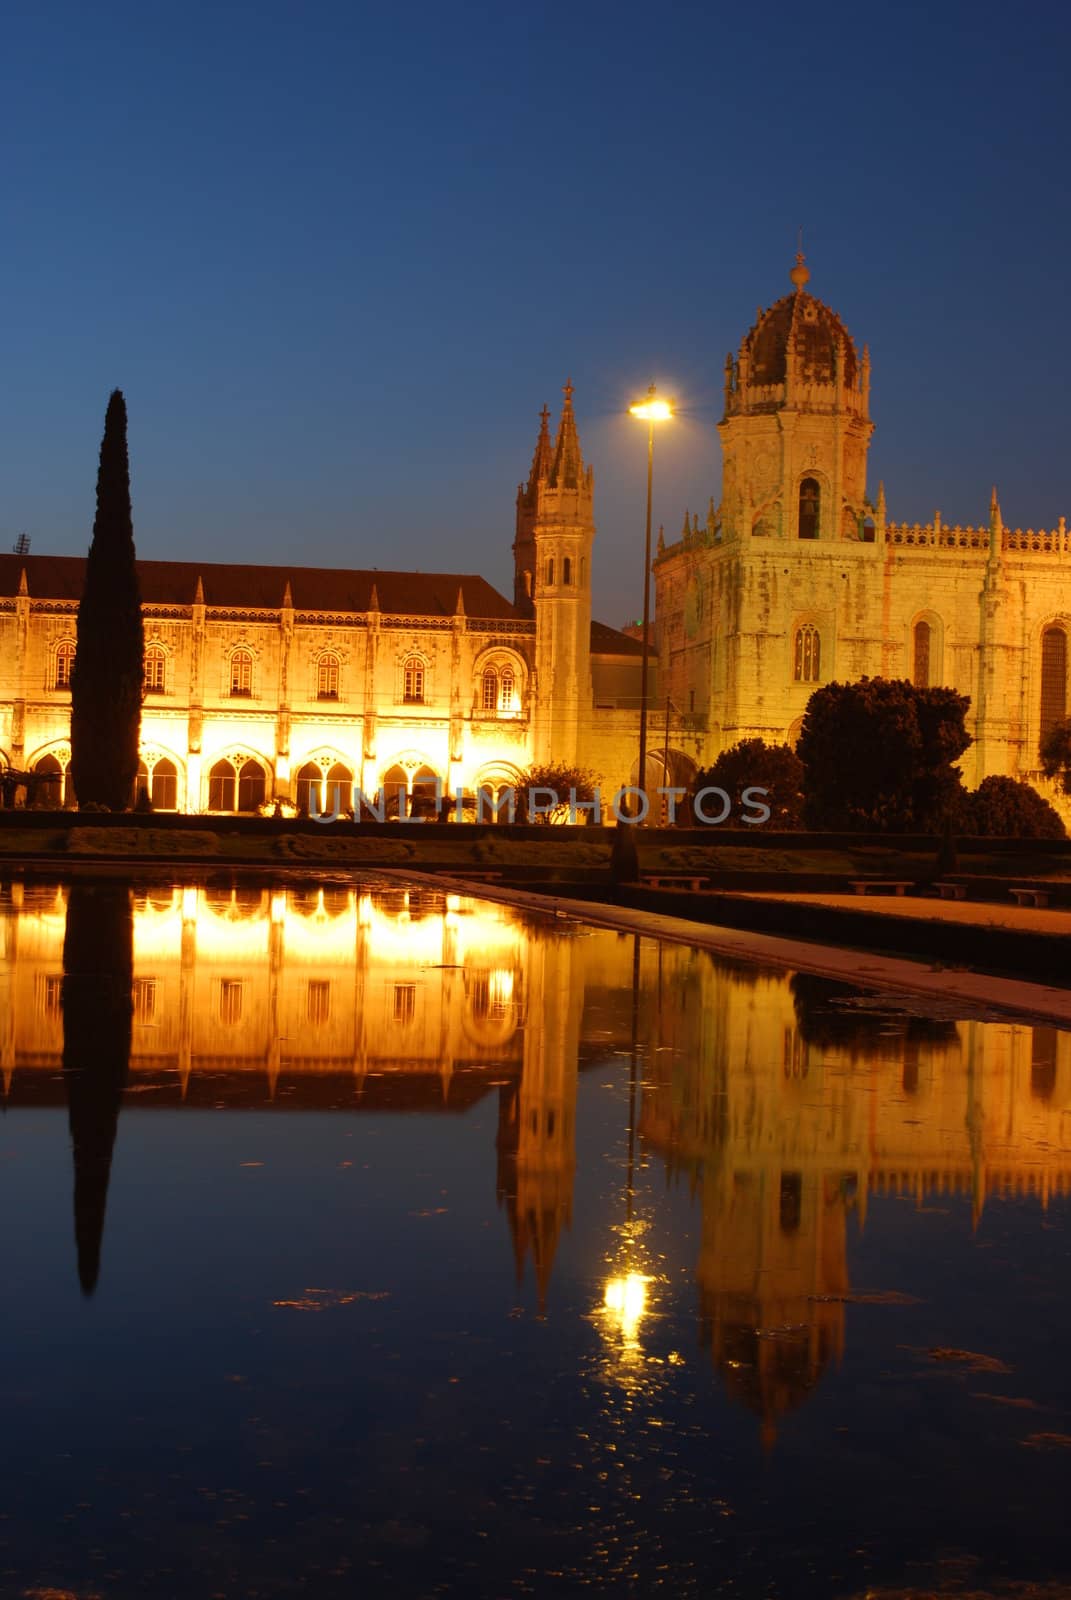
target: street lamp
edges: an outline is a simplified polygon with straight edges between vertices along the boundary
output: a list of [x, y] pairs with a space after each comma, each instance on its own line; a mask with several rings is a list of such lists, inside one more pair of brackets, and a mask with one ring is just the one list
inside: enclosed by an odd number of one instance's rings
[[629, 406], [630, 414], [648, 423], [648, 455], [643, 610], [639, 767], [638, 786], [646, 804], [647, 717], [648, 699], [650, 579], [654, 428], [656, 422], [671, 420], [674, 414], [672, 402], [658, 397], [653, 382], [644, 400]]

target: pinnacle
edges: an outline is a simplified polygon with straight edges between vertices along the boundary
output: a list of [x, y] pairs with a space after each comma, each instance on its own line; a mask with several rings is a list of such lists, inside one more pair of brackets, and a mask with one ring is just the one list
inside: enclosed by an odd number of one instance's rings
[[573, 386], [569, 379], [563, 387], [564, 400], [553, 458], [548, 478], [549, 483], [555, 487], [578, 488], [584, 473], [584, 466], [572, 404]]

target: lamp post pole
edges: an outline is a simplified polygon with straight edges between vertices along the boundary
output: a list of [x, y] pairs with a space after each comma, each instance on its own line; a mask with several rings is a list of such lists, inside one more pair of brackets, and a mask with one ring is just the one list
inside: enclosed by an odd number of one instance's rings
[[[653, 469], [654, 419], [652, 415], [648, 420], [647, 483], [643, 601], [640, 728], [639, 737], [639, 762], [638, 785], [641, 795], [640, 825], [644, 823], [649, 810], [646, 787], [647, 731], [648, 703], [650, 575]], [[649, 395], [654, 396], [653, 383]]]
[[629, 407], [630, 414], [648, 423], [647, 485], [645, 537], [640, 731], [638, 788], [643, 799], [644, 813], [639, 819], [642, 823], [649, 808], [646, 785], [649, 655], [651, 542], [654, 428], [656, 422], [670, 420], [674, 414], [673, 402], [657, 397], [656, 385], [652, 383], [644, 400]]

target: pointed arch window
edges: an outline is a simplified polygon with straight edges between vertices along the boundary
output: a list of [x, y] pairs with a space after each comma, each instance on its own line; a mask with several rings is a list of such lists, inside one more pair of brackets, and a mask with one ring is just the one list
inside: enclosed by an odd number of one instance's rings
[[339, 657], [333, 653], [327, 652], [320, 656], [317, 671], [317, 699], [322, 700], [337, 700], [339, 692]]
[[237, 796], [237, 809], [241, 812], [253, 812], [266, 801], [266, 785], [264, 769], [255, 761], [250, 759], [244, 762], [238, 773]]
[[499, 682], [497, 673], [492, 669], [487, 669], [482, 676], [482, 709], [486, 712], [496, 711], [498, 704]]
[[56, 647], [54, 654], [54, 671], [53, 684], [56, 689], [69, 689], [71, 685], [76, 652], [76, 645], [70, 641], [61, 641]]
[[563, 585], [568, 586], [572, 585], [572, 560], [569, 556], [563, 558], [563, 575], [562, 579]]
[[230, 659], [230, 693], [232, 697], [250, 697], [252, 692], [252, 673], [253, 663], [251, 653], [243, 648], [232, 652]]
[[410, 657], [404, 662], [403, 675], [403, 698], [405, 703], [425, 703], [425, 664], [419, 657]]
[[818, 481], [812, 477], [806, 477], [800, 482], [798, 531], [800, 539], [815, 539], [819, 538], [821, 490]]
[[175, 811], [177, 807], [177, 770], [173, 762], [167, 758], [162, 758], [153, 766], [150, 792], [153, 809], [157, 811]]
[[930, 623], [925, 620], [920, 620], [915, 623], [913, 634], [913, 663], [912, 682], [916, 688], [925, 689], [931, 686], [931, 654], [932, 632]]
[[146, 692], [161, 693], [165, 691], [166, 673], [166, 652], [160, 645], [151, 645], [146, 648], [144, 656], [144, 688]]
[[1042, 737], [1067, 716], [1067, 636], [1063, 626], [1055, 625], [1046, 628], [1042, 633], [1041, 666], [1040, 728]]
[[820, 649], [820, 636], [817, 628], [812, 624], [805, 624], [797, 629], [795, 636], [794, 655], [794, 680], [800, 682], [819, 682], [821, 668]]
[[208, 809], [212, 811], [231, 812], [235, 811], [235, 782], [236, 776], [234, 768], [228, 760], [220, 760], [211, 769], [209, 775]]
[[555, 564], [553, 558], [549, 558], [546, 567], [546, 581], [548, 586], [553, 586], [555, 581]]

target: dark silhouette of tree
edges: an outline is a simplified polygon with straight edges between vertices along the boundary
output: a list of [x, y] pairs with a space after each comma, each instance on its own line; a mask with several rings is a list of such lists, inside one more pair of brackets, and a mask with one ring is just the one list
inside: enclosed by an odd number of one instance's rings
[[1042, 738], [1040, 745], [1040, 758], [1042, 770], [1047, 777], [1058, 779], [1064, 794], [1071, 795], [1071, 719], [1064, 719], [1054, 724]]
[[122, 393], [116, 389], [109, 399], [100, 453], [96, 514], [77, 620], [77, 645], [72, 679], [71, 772], [79, 804], [122, 810], [131, 806], [137, 769], [143, 678], [143, 624], [135, 559], [130, 496], [126, 409]]
[[[705, 787], [719, 788], [729, 796], [732, 804], [726, 823], [736, 827], [743, 817], [755, 816], [754, 806], [766, 804], [772, 813], [765, 826], [771, 829], [794, 830], [802, 828], [802, 792], [803, 766], [796, 754], [788, 744], [769, 745], [758, 737], [741, 741], [719, 755], [711, 767], [698, 773], [691, 787], [690, 800]], [[768, 790], [766, 796], [754, 796], [745, 807], [743, 793], [748, 787]]]
[[[535, 824], [569, 823], [571, 806], [570, 796], [574, 791], [576, 804], [590, 803], [594, 798], [598, 780], [591, 771], [567, 765], [547, 764], [529, 766], [518, 788], [516, 798], [518, 819]], [[557, 804], [552, 804], [550, 793], [534, 793], [538, 790], [549, 791], [557, 798]], [[593, 813], [580, 813], [576, 821], [583, 821]]]
[[964, 794], [961, 801], [959, 826], [961, 833], [985, 836], [1010, 836], [1028, 838], [1066, 838], [1066, 829], [1057, 811], [1029, 783], [1005, 776], [994, 776], [985, 779], [976, 791]]
[[84, 1295], [92, 1295], [98, 1279], [109, 1179], [121, 1101], [128, 1074], [132, 1020], [133, 931], [130, 885], [116, 882], [72, 884], [68, 898], [63, 963], [64, 1078], [67, 1092], [74, 1165], [74, 1214], [79, 1278]]
[[945, 818], [957, 808], [963, 785], [954, 763], [971, 744], [964, 722], [970, 699], [948, 688], [920, 689], [905, 681], [864, 678], [853, 684], [833, 683], [817, 691], [809, 701], [796, 751], [803, 765], [804, 819], [808, 827], [832, 831], [940, 832]]

